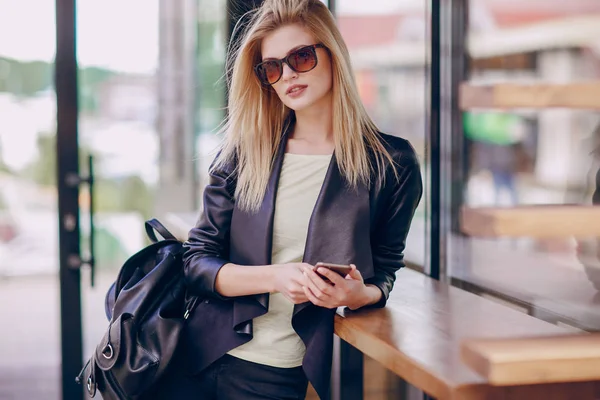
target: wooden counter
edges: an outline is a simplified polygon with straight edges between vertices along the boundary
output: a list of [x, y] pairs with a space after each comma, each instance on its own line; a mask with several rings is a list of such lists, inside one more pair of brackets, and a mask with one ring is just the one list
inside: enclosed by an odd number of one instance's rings
[[466, 341], [462, 346], [461, 352], [462, 358], [470, 367], [488, 380], [491, 384], [501, 386], [537, 383], [546, 383], [588, 381], [600, 380], [600, 334], [589, 334], [584, 333], [576, 335], [524, 338], [500, 339], [475, 339]]
[[593, 399], [594, 384], [589, 383], [575, 383], [497, 387], [491, 386], [486, 379], [469, 368], [460, 358], [461, 343], [468, 339], [492, 338], [500, 339], [562, 335], [572, 333], [569, 329], [556, 326], [432, 279], [417, 272], [406, 269], [399, 271], [397, 282], [387, 306], [382, 309], [354, 312], [340, 309], [335, 322], [335, 333], [342, 339], [385, 366], [406, 381], [439, 399], [553, 399]]
[[482, 237], [533, 237], [538, 238], [561, 237], [568, 237], [572, 236], [579, 237], [600, 236], [600, 206], [580, 205], [528, 205], [507, 208], [481, 207], [474, 208], [464, 207], [461, 211], [461, 230], [468, 235]]
[[486, 108], [493, 109], [539, 109], [558, 108], [585, 109], [596, 110], [600, 109], [600, 82], [595, 81], [561, 84], [554, 84], [550, 83], [540, 84], [517, 84], [505, 83], [487, 86], [473, 85], [466, 82], [460, 86], [460, 109], [466, 110]]

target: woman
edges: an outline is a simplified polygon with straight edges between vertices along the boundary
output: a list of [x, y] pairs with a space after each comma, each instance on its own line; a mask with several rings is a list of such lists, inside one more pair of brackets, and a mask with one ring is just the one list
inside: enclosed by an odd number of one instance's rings
[[[384, 306], [399, 268], [403, 267], [403, 251], [409, 226], [423, 190], [417, 155], [406, 140], [379, 133], [362, 106], [353, 78], [348, 51], [328, 9], [318, 0], [267, 0], [253, 15], [233, 54], [225, 141], [211, 168], [210, 181], [204, 192], [204, 209], [196, 227], [190, 231], [184, 256], [186, 284], [191, 292], [203, 299], [192, 313], [182, 340], [182, 365], [174, 370], [160, 388], [167, 398], [230, 399], [304, 399], [309, 380], [323, 400], [328, 398], [332, 353], [334, 312], [339, 305], [354, 309]], [[313, 270], [317, 261], [352, 265], [352, 271], [344, 278], [324, 268]]]

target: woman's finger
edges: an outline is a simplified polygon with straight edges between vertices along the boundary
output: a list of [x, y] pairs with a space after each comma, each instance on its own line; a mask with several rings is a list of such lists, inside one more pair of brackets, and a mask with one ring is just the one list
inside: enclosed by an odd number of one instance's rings
[[320, 299], [316, 297], [308, 287], [303, 287], [304, 292], [309, 301], [315, 305], [323, 307], [325, 305], [324, 304]]
[[[307, 282], [307, 286], [310, 290], [313, 295], [322, 300], [326, 300], [329, 294], [328, 292], [331, 290], [331, 286], [326, 283], [315, 273], [311, 271], [307, 273], [308, 277]], [[322, 285], [320, 285], [316, 282], [321, 281]], [[313, 276], [310, 275], [315, 275]]]
[[344, 283], [344, 278], [343, 278], [337, 273], [327, 268], [321, 267], [317, 268], [318, 273], [324, 276], [328, 279], [335, 285], [343, 285]]
[[308, 280], [314, 284], [320, 291], [326, 294], [329, 294], [331, 289], [332, 285], [324, 280], [323, 277], [318, 274], [313, 270], [311, 270], [306, 272], [307, 277], [309, 278]]
[[348, 278], [361, 281], [362, 283], [363, 279], [362, 276], [360, 272], [354, 264], [352, 264], [350, 265], [352, 269], [348, 275], [347, 278]]

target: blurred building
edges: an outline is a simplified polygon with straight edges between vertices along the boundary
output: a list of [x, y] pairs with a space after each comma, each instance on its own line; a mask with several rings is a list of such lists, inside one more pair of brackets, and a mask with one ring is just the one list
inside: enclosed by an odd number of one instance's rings
[[[471, 3], [468, 48], [471, 61], [470, 80], [472, 84], [492, 84], [509, 80], [514, 83], [561, 82], [594, 80], [600, 78], [600, 2], [587, 0], [564, 2], [484, 0]], [[414, 7], [380, 15], [341, 15], [337, 18], [352, 53], [361, 92], [370, 112], [375, 115], [384, 130], [394, 128], [412, 140], [419, 141], [425, 128], [422, 117], [426, 111], [426, 92], [419, 89], [424, 87], [429, 56], [425, 50], [427, 39], [427, 15], [424, 3], [414, 2]], [[535, 167], [531, 172], [536, 183], [563, 188], [575, 185], [583, 186], [582, 173], [588, 166], [579, 162], [587, 156], [583, 144], [599, 121], [597, 116], [584, 112], [561, 110], [534, 112], [524, 110], [519, 113], [527, 130], [533, 135]], [[389, 110], [403, 110], [399, 114]], [[373, 32], [365, 36], [364, 31]]]
[[[196, 63], [197, 51], [198, 2], [194, 0], [160, 0], [160, 18], [159, 23], [160, 39], [159, 44], [158, 97], [157, 130], [159, 135], [160, 145], [159, 177], [160, 189], [156, 194], [155, 213], [162, 214], [167, 211], [189, 211], [194, 209], [198, 203], [196, 170], [195, 165], [195, 150], [196, 130], [195, 116], [197, 105], [196, 97], [197, 73]], [[172, 201], [173, 197], [178, 198], [177, 202]]]

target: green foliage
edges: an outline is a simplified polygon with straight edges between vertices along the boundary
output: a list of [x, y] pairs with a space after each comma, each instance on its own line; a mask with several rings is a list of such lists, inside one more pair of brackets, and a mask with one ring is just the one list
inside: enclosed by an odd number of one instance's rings
[[12, 174], [12, 172], [10, 168], [5, 164], [2, 158], [2, 150], [0, 147], [0, 173], [5, 173]]
[[53, 135], [39, 135], [37, 140], [38, 156], [33, 162], [28, 165], [22, 170], [20, 175], [37, 183], [43, 186], [56, 186], [56, 172], [57, 168], [56, 161], [56, 135], [52, 134]]
[[127, 211], [139, 212], [145, 219], [151, 216], [153, 208], [153, 195], [151, 191], [139, 176], [130, 176], [119, 181], [102, 179], [97, 180], [95, 188], [95, 203], [96, 211], [114, 212]]
[[94, 67], [80, 69], [78, 76], [80, 112], [93, 112], [97, 111], [98, 103], [99, 101], [97, 97], [99, 93], [98, 85], [114, 76], [114, 72], [105, 69]]
[[[100, 224], [96, 224], [94, 232], [95, 258], [97, 270], [112, 270], [120, 267], [124, 261], [128, 256], [127, 252], [119, 238], [113, 233]], [[83, 254], [89, 254], [89, 246], [90, 240], [89, 233], [81, 234], [81, 249]]]
[[[112, 212], [131, 211], [139, 212], [143, 217], [148, 217], [152, 214], [153, 200], [153, 195], [142, 179], [137, 176], [129, 176], [119, 180], [110, 180], [96, 177], [95, 186], [95, 207], [98, 212], [108, 211]], [[56, 135], [40, 135], [37, 142], [38, 150], [38, 157], [21, 171], [20, 175], [42, 186], [56, 186]], [[87, 160], [90, 152], [83, 147], [80, 151], [80, 158], [79, 162], [82, 173], [86, 173]], [[98, 164], [101, 160], [96, 157], [93, 161]]]
[[[54, 80], [54, 64], [50, 63], [38, 61], [26, 62], [0, 57], [0, 92], [6, 92], [11, 93], [20, 98], [30, 97], [39, 92], [52, 89]], [[79, 96], [79, 104], [82, 112], [95, 111], [98, 103], [97, 96], [98, 94], [97, 85], [117, 74], [113, 71], [96, 67], [80, 68], [78, 72]]]
[[0, 92], [9, 92], [21, 97], [31, 96], [40, 91], [46, 90], [52, 86], [53, 78], [53, 71], [52, 64], [38, 61], [28, 62], [22, 62], [15, 60], [0, 57]]
[[[96, 258], [97, 263], [96, 266], [101, 270], [114, 269], [120, 267], [125, 259], [127, 259], [128, 255], [119, 239], [105, 229], [97, 226], [95, 232], [95, 241], [94, 239]], [[85, 243], [89, 243], [87, 239]]]
[[[37, 158], [23, 169], [20, 175], [35, 182], [40, 185], [45, 186], [56, 186], [57, 167], [56, 156], [56, 134], [40, 134], [37, 139], [37, 146], [38, 154]], [[80, 149], [79, 165], [85, 165], [89, 152], [85, 149]]]
[[117, 74], [112, 71], [106, 69], [95, 67], [88, 67], [79, 70], [78, 78], [80, 86], [93, 86], [103, 82]]
[[199, 115], [197, 119], [199, 130], [203, 132], [212, 131], [217, 127], [224, 117], [225, 95], [226, 86], [224, 76], [224, 55], [221, 48], [224, 44], [214, 38], [218, 37], [225, 38], [225, 24], [221, 21], [210, 21], [206, 20], [198, 23], [198, 57], [197, 62], [198, 78], [198, 84], [196, 89], [197, 107]]
[[123, 202], [122, 207], [127, 210], [137, 211], [146, 219], [150, 218], [153, 211], [153, 201], [154, 195], [151, 190], [139, 176], [128, 176], [122, 183], [122, 196]]

